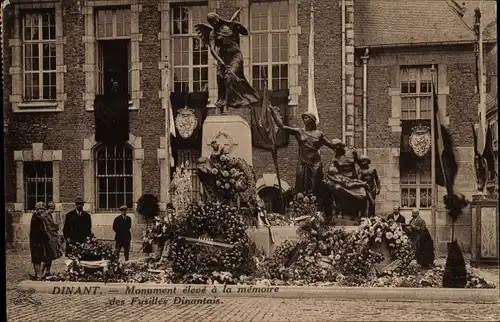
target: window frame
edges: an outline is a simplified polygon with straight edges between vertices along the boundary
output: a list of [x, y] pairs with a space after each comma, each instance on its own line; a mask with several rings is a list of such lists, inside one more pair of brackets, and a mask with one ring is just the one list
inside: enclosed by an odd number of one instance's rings
[[[53, 161], [23, 161], [23, 174], [24, 196], [24, 212], [32, 212], [35, 210], [34, 207], [37, 201], [41, 201], [46, 204], [54, 201], [54, 174]], [[38, 185], [35, 185], [35, 195], [29, 194], [29, 179], [33, 179], [36, 183], [40, 182], [44, 183], [44, 191], [45, 191], [43, 195], [38, 195]], [[38, 176], [38, 169], [37, 165], [41, 165], [46, 166], [50, 169], [51, 176]], [[36, 174], [35, 177], [28, 177], [26, 168], [31, 165], [35, 166], [35, 170]], [[33, 209], [30, 209], [29, 198], [35, 196], [35, 203], [32, 205]], [[47, 195], [47, 185], [50, 181], [51, 185], [51, 193]], [[39, 196], [43, 196], [43, 200], [43, 201], [38, 199]], [[45, 169], [45, 174], [46, 174], [48, 169]]]
[[[128, 77], [128, 85], [129, 107], [131, 107], [133, 103], [131, 99], [132, 95], [131, 60], [131, 49], [132, 45], [131, 32], [131, 15], [132, 11], [130, 6], [110, 6], [108, 7], [96, 7], [94, 14], [94, 31], [96, 43], [95, 48], [95, 56], [96, 60], [95, 63], [95, 87], [96, 85], [95, 91], [96, 95], [102, 95], [104, 92], [104, 59], [103, 42], [117, 40], [128, 40], [128, 69], [127, 73]], [[113, 36], [99, 36], [99, 29], [98, 16], [100, 12], [108, 12], [108, 11], [112, 12], [112, 24]], [[128, 26], [128, 31], [127, 35], [117, 36], [117, 11], [128, 11], [129, 16], [128, 21], [124, 19], [123, 26]]]
[[[94, 148], [93, 154], [94, 172], [94, 178], [93, 178], [95, 190], [95, 211], [103, 213], [117, 211], [122, 204], [117, 201], [116, 208], [109, 207], [109, 198], [106, 202], [107, 208], [100, 208], [100, 198], [102, 193], [99, 192], [99, 179], [106, 179], [106, 184], [107, 188], [105, 194], [108, 199], [110, 194], [120, 195], [124, 197], [124, 204], [127, 200], [126, 194], [131, 195], [131, 204], [126, 205], [131, 209], [133, 208], [134, 200], [134, 186], [134, 156], [133, 158], [134, 148], [128, 144], [124, 144], [121, 146], [113, 145], [109, 146], [104, 144], [100, 144]], [[120, 192], [116, 191], [110, 192], [109, 187], [109, 178], [124, 178], [124, 191]], [[100, 174], [98, 154], [103, 148], [105, 157], [104, 161], [106, 165], [105, 174]], [[120, 160], [123, 162], [123, 174], [116, 174], [116, 162]], [[107, 168], [110, 161], [114, 163], [115, 170], [113, 174], [109, 173]], [[114, 148], [114, 158], [108, 159], [108, 148]], [[118, 148], [122, 149], [122, 159], [116, 158], [116, 153]], [[129, 168], [131, 173], [127, 173], [127, 169], [126, 162], [130, 162]], [[127, 179], [132, 180], [129, 188], [126, 182]], [[125, 158], [127, 152], [130, 154], [130, 159]]]
[[[21, 23], [22, 59], [22, 100], [26, 103], [40, 103], [47, 102], [52, 103], [57, 101], [58, 83], [57, 56], [57, 37], [56, 33], [57, 25], [55, 8], [49, 9], [25, 10], [22, 13]], [[27, 70], [26, 65], [26, 45], [37, 45], [38, 57], [38, 70]], [[39, 38], [35, 40], [26, 40], [27, 16], [29, 15], [38, 17], [38, 25], [37, 27]], [[39, 97], [35, 99], [32, 97], [28, 98], [26, 80], [27, 75], [38, 75], [38, 93]], [[45, 57], [43, 53], [43, 46], [49, 46], [49, 66], [51, 58], [55, 59], [53, 69], [44, 69], [43, 62]], [[49, 13], [49, 32], [48, 33], [49, 39], [43, 39], [43, 16]], [[52, 98], [51, 90], [49, 90], [49, 98], [44, 98], [44, 86], [45, 88], [44, 77], [45, 74], [49, 74], [49, 88], [53, 87], [55, 91]], [[52, 86], [51, 73], [56, 77]], [[54, 49], [54, 56], [51, 56], [51, 49]], [[31, 89], [32, 93], [34, 88], [32, 79]], [[51, 29], [53, 29], [53, 39], [51, 36]], [[53, 25], [50, 24], [53, 20]]]
[[[432, 178], [426, 182], [422, 182], [424, 175], [417, 171], [411, 173], [411, 172], [407, 174], [410, 175], [415, 174], [415, 183], [405, 183], [403, 178], [407, 176], [400, 175], [400, 200], [401, 208], [406, 209], [416, 208], [423, 209], [431, 209], [434, 203], [433, 196], [433, 187]], [[410, 206], [404, 206], [403, 200], [403, 190], [408, 190], [408, 195], [411, 189], [415, 189], [416, 193], [415, 198], [416, 205], [414, 206], [408, 205]], [[429, 201], [427, 206], [422, 206], [422, 198], [421, 193], [423, 189], [427, 189], [428, 191], [430, 201]], [[410, 200], [409, 196], [408, 201]]]
[[201, 151], [194, 149], [179, 149], [177, 152], [177, 164], [184, 167], [184, 169], [191, 172], [191, 201], [200, 201], [203, 193], [203, 188], [200, 180], [197, 174], [196, 160], [201, 156]]
[[[171, 75], [171, 92], [176, 92], [176, 83], [181, 85], [185, 83], [182, 77], [182, 70], [187, 68], [188, 72], [188, 91], [191, 92], [208, 92], [209, 88], [210, 72], [210, 57], [209, 48], [205, 45], [203, 43], [194, 29], [195, 24], [204, 22], [205, 18], [209, 11], [208, 5], [204, 4], [195, 4], [191, 5], [181, 5], [171, 6], [169, 14], [170, 19], [171, 53], [171, 62], [172, 66]], [[175, 10], [181, 10], [186, 8], [188, 12], [188, 33], [174, 34], [176, 19], [174, 20]], [[176, 48], [175, 43], [177, 38], [181, 40], [181, 50], [182, 50], [182, 41], [188, 38], [188, 56], [189, 64], [175, 65], [176, 55]], [[193, 11], [193, 7], [201, 11], [200, 20], [196, 20]], [[194, 64], [195, 52], [200, 54], [200, 64]], [[195, 80], [194, 75], [194, 71], [197, 67], [200, 71], [200, 78]], [[194, 46], [194, 42], [196, 39], [200, 44], [200, 51], [195, 51]], [[180, 82], [175, 80], [176, 72], [176, 68], [180, 69]], [[206, 71], [206, 80], [201, 79], [202, 71], [204, 68]], [[194, 90], [194, 83], [200, 83], [199, 87], [199, 91]], [[206, 55], [206, 64], [201, 64], [203, 55]], [[185, 53], [185, 51], [181, 51], [181, 58], [183, 53]], [[201, 85], [205, 83], [203, 87]]]
[[[106, 7], [96, 7], [94, 17], [94, 26], [95, 30], [94, 32], [96, 41], [111, 40], [121, 40], [119, 39], [125, 40], [131, 38], [131, 14], [132, 10], [131, 10], [130, 6], [110, 6]], [[99, 36], [99, 27], [100, 25], [98, 20], [100, 11], [105, 13], [110, 11], [112, 14], [112, 36]], [[129, 31], [124, 35], [119, 36], [117, 33], [117, 11], [128, 11], [128, 25], [124, 19], [122, 26], [128, 26], [128, 28], [124, 29]]]
[[[431, 119], [432, 115], [432, 81], [431, 66], [427, 65], [414, 65], [412, 66], [401, 66], [400, 69], [399, 85], [401, 102], [401, 120]], [[413, 81], [410, 76], [411, 70], [416, 70], [416, 76], [414, 80], [416, 84], [415, 93], [410, 93], [410, 85]], [[405, 100], [410, 100], [415, 98], [415, 110], [411, 109], [405, 108], [404, 103]], [[428, 109], [422, 111], [422, 100], [424, 99], [428, 100]], [[423, 69], [429, 69], [429, 78], [422, 77]], [[427, 92], [422, 92], [422, 82], [427, 82], [428, 90]], [[403, 84], [408, 83], [408, 92], [403, 92]], [[403, 74], [406, 69], [408, 72], [408, 79], [403, 78]], [[407, 117], [411, 113], [415, 113], [415, 117]]]
[[[433, 105], [432, 98], [432, 65], [411, 65], [409, 66], [400, 66], [399, 73], [399, 93], [401, 100], [401, 105], [400, 120], [431, 120]], [[409, 171], [405, 174], [400, 168], [400, 203], [402, 208], [411, 208], [414, 206], [403, 206], [404, 195], [404, 191], [407, 190], [407, 204], [410, 200], [409, 195], [411, 190], [415, 189], [415, 207], [422, 209], [431, 209], [434, 204], [433, 192], [434, 184], [432, 181], [432, 162], [428, 159], [428, 176], [418, 168], [413, 171]], [[422, 206], [422, 196], [421, 194], [423, 189], [427, 189], [429, 201], [426, 206]], [[410, 100], [415, 98], [415, 109], [404, 108], [404, 100]], [[422, 110], [422, 99], [426, 99], [428, 103], [428, 109]], [[415, 82], [415, 92], [411, 93], [411, 83]], [[409, 183], [409, 177], [413, 175], [415, 179], [414, 183]], [[422, 91], [422, 84], [426, 83], [427, 91]], [[405, 84], [408, 86], [406, 91], [403, 89]], [[428, 76], [423, 73], [427, 68]], [[411, 76], [412, 72], [415, 72], [415, 78]]]
[[[289, 5], [288, 1], [273, 1], [271, 2], [261, 2], [251, 3], [249, 12], [250, 18], [249, 28], [250, 34], [250, 77], [252, 86], [258, 90], [260, 90], [262, 86], [256, 86], [255, 82], [267, 82], [268, 90], [278, 89], [282, 89], [281, 84], [282, 80], [286, 79], [286, 88], [290, 87], [290, 14], [288, 10]], [[257, 35], [267, 35], [267, 62], [254, 62], [254, 49], [253, 44]], [[287, 50], [286, 61], [273, 61], [273, 35], [277, 34], [281, 37], [284, 36], [287, 42]], [[286, 15], [287, 29], [273, 29], [272, 25], [273, 17], [272, 5], [287, 5]], [[259, 6], [267, 6], [267, 29], [255, 29], [252, 22], [254, 17], [253, 12], [254, 12], [253, 8]], [[273, 66], [277, 65], [280, 66], [286, 65], [287, 74], [286, 78], [278, 77], [277, 80], [280, 85], [278, 88], [273, 88]], [[265, 74], [265, 78], [261, 77], [257, 79], [254, 78], [254, 67], [256, 67], [259, 66], [259, 73]], [[278, 56], [280, 56], [280, 52], [279, 41], [278, 42]], [[263, 71], [263, 67], [267, 67], [267, 71]]]

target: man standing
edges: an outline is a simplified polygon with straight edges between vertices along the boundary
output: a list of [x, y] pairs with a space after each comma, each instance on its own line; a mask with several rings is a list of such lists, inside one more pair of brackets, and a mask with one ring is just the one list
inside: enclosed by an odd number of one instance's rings
[[405, 217], [400, 214], [400, 208], [399, 206], [395, 206], [393, 210], [393, 213], [389, 214], [388, 219], [388, 220], [392, 220], [396, 222], [397, 223], [404, 225], [406, 223], [405, 218]]
[[81, 243], [85, 242], [87, 238], [92, 238], [92, 226], [91, 217], [89, 213], [83, 211], [84, 202], [81, 197], [77, 197], [75, 201], [76, 209], [73, 210], [67, 213], [64, 224], [63, 233], [64, 237], [66, 241], [66, 257], [71, 251], [71, 245], [77, 243]]
[[113, 225], [113, 230], [115, 233], [115, 243], [116, 241], [115, 248], [116, 254], [118, 258], [122, 247], [124, 249], [124, 253], [125, 261], [129, 261], [129, 255], [131, 239], [131, 231], [130, 233], [131, 225], [131, 218], [127, 214], [128, 206], [124, 205], [119, 208], [121, 214], [115, 218]]

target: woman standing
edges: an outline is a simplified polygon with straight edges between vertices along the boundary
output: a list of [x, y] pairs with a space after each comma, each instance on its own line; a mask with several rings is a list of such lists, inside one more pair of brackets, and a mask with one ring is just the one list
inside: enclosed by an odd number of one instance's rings
[[301, 192], [304, 193], [311, 192], [318, 197], [321, 191], [321, 187], [323, 178], [323, 172], [321, 159], [319, 150], [322, 146], [326, 146], [333, 150], [335, 146], [331, 144], [321, 131], [317, 130], [316, 125], [316, 117], [311, 113], [306, 112], [302, 114], [302, 120], [304, 124], [304, 128], [295, 128], [284, 125], [277, 112], [274, 108], [270, 108], [271, 114], [278, 128], [287, 132], [295, 137], [299, 146], [299, 153], [296, 171], [295, 192], [297, 193]]
[[53, 260], [60, 258], [62, 255], [62, 245], [61, 241], [62, 237], [59, 233], [59, 229], [58, 225], [54, 221], [53, 217], [53, 213], [55, 210], [55, 206], [53, 202], [49, 202], [47, 205], [47, 211], [42, 216], [45, 226], [47, 233], [48, 238], [47, 247], [48, 253], [46, 259], [44, 263], [43, 272], [43, 276], [50, 275], [50, 271]]
[[32, 216], [30, 226], [30, 245], [31, 259], [34, 269], [34, 274], [33, 279], [38, 280], [41, 276], [42, 272], [41, 267], [42, 262], [45, 262], [47, 258], [47, 253], [48, 236], [44, 221], [42, 217], [46, 210], [46, 208], [43, 202], [37, 202], [35, 206], [35, 210]]

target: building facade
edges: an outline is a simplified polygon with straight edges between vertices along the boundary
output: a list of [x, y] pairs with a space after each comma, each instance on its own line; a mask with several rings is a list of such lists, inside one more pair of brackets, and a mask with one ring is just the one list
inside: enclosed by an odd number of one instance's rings
[[[165, 108], [172, 92], [206, 92], [209, 98], [204, 110], [207, 115], [216, 115], [215, 103], [217, 95], [215, 62], [196, 35], [194, 24], [205, 21], [206, 13], [213, 11], [227, 19], [240, 7], [239, 21], [248, 28], [250, 35], [240, 39], [246, 75], [255, 88], [287, 93], [285, 108], [289, 125], [301, 126], [301, 113], [307, 110], [307, 95], [310, 1], [232, 0], [185, 1], [173, 0], [99, 0], [41, 1], [13, 0], [4, 12], [4, 113], [8, 121], [6, 139], [6, 200], [16, 226], [15, 239], [27, 239], [26, 229], [35, 200], [54, 201], [60, 214], [72, 209], [75, 196], [83, 196], [88, 210], [92, 212], [95, 235], [108, 236], [116, 209], [123, 203], [132, 208], [143, 193], [158, 195], [162, 209], [167, 203], [167, 188], [163, 179], [169, 164], [165, 147]], [[450, 1], [397, 1], [315, 0], [315, 90], [320, 122], [319, 128], [329, 139], [340, 138], [370, 157], [381, 178], [382, 188], [377, 208], [380, 213], [390, 211], [394, 205], [401, 204], [405, 211], [415, 207], [420, 207], [440, 246], [447, 241], [447, 220], [439, 197], [436, 213], [431, 211], [434, 202], [430, 197], [433, 186], [426, 167], [421, 173], [402, 173], [398, 162], [401, 137], [401, 120], [429, 117], [429, 85], [432, 65], [438, 78], [439, 106], [454, 137], [460, 161], [460, 172], [456, 188], [470, 197], [474, 190], [471, 123], [475, 122], [478, 97], [475, 88], [474, 34], [466, 25]], [[106, 92], [109, 78], [117, 79], [128, 88], [130, 125], [128, 142], [118, 146], [103, 145], [95, 141], [94, 98]], [[270, 152], [253, 148], [253, 166], [257, 176], [257, 188], [272, 211], [277, 190], [275, 171]], [[292, 137], [278, 150], [283, 187], [293, 187], [297, 144]], [[191, 166], [201, 153], [200, 147], [178, 143], [175, 148], [176, 163]], [[426, 23], [411, 29], [417, 10]], [[320, 152], [326, 167], [333, 153], [325, 148]], [[251, 122], [249, 109], [232, 110]], [[469, 224], [465, 221], [462, 235], [466, 237]], [[135, 225], [135, 236], [141, 236], [139, 226]], [[428, 34], [432, 31], [440, 31], [436, 37]]]

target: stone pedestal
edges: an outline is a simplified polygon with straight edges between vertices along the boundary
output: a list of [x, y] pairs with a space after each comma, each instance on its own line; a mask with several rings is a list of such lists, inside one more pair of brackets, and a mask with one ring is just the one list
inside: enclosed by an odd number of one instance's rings
[[471, 228], [471, 242], [472, 246], [471, 255], [471, 266], [476, 267], [482, 264], [498, 265], [500, 248], [499, 241], [499, 218], [498, 197], [486, 196], [474, 196], [473, 201], [471, 204], [472, 222]]
[[222, 146], [226, 146], [232, 157], [239, 157], [243, 159], [251, 165], [252, 165], [252, 150], [251, 127], [245, 119], [238, 115], [219, 115], [207, 117], [203, 125], [202, 144], [202, 156], [209, 157], [212, 150], [210, 143], [215, 140]]

